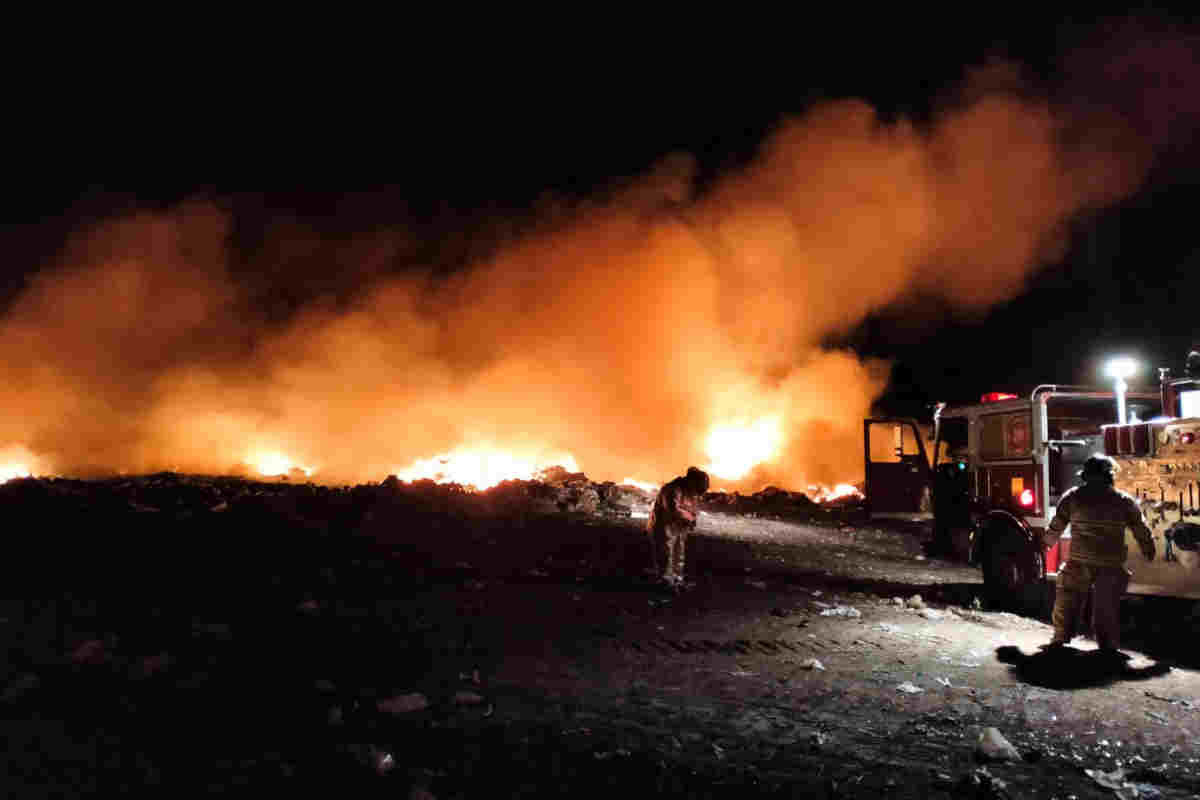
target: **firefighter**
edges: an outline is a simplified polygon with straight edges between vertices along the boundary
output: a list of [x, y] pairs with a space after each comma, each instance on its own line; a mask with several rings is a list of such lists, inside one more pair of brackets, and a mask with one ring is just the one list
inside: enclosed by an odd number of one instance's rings
[[1093, 593], [1092, 620], [1095, 638], [1100, 651], [1119, 657], [1120, 614], [1119, 603], [1132, 574], [1124, 565], [1126, 557], [1125, 528], [1129, 527], [1147, 560], [1154, 560], [1155, 544], [1135, 499], [1113, 487], [1116, 464], [1111, 458], [1097, 454], [1087, 459], [1080, 474], [1084, 483], [1064, 493], [1046, 537], [1051, 544], [1071, 525], [1071, 547], [1067, 564], [1059, 572], [1053, 616], [1054, 635], [1049, 647], [1054, 648], [1067, 644], [1073, 638], [1082, 607], [1090, 589]]
[[684, 587], [685, 548], [687, 536], [696, 527], [700, 501], [709, 487], [709, 475], [696, 467], [690, 467], [685, 476], [676, 478], [661, 487], [654, 500], [648, 522], [648, 532], [650, 537], [654, 574], [661, 579], [666, 586], [677, 591]]

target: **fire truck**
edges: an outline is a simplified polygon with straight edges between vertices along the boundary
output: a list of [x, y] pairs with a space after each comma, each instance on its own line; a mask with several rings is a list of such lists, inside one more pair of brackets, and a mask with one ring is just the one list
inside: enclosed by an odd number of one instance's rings
[[1050, 545], [1044, 537], [1061, 495], [1078, 483], [1083, 461], [1097, 452], [1113, 457], [1119, 466], [1115, 486], [1136, 498], [1155, 539], [1157, 556], [1147, 562], [1127, 530], [1128, 567], [1133, 573], [1129, 593], [1200, 599], [1200, 354], [1192, 352], [1182, 378], [1160, 368], [1159, 391], [1040, 385], [1026, 397], [997, 392], [983, 395], [979, 403], [958, 407], [936, 406], [932, 429], [911, 418], [871, 418], [864, 420], [865, 491], [868, 513], [873, 517], [897, 516], [933, 520], [934, 540], [942, 552], [980, 567], [990, 605], [1024, 613], [1043, 614], [1053, 593], [1048, 590], [1070, 555], [1071, 528]]

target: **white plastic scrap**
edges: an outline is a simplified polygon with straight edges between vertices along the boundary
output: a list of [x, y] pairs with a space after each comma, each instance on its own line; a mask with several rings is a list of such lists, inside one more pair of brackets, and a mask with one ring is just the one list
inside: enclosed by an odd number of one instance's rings
[[953, 688], [951, 682], [948, 678], [944, 677], [939, 677], [935, 679], [937, 683], [945, 687], [949, 688]]
[[895, 687], [898, 691], [910, 694], [922, 693], [923, 689], [910, 682], [904, 682]]
[[1014, 746], [995, 727], [987, 727], [981, 733], [977, 745], [977, 750], [986, 757], [993, 760], [1007, 760], [1020, 761], [1020, 755]]
[[861, 617], [861, 613], [855, 608], [848, 606], [836, 606], [819, 612], [821, 616], [830, 617], [836, 617], [857, 618]]
[[1117, 797], [1123, 800], [1137, 800], [1140, 794], [1137, 786], [1125, 779], [1125, 771], [1122, 767], [1108, 773], [1099, 770], [1085, 769], [1085, 773], [1101, 786], [1114, 791]]
[[942, 612], [928, 608], [923, 608], [919, 613], [920, 616], [929, 620], [939, 620], [943, 617]]
[[801, 664], [801, 667], [808, 670], [825, 671], [825, 668], [819, 660], [815, 658], [809, 658]]

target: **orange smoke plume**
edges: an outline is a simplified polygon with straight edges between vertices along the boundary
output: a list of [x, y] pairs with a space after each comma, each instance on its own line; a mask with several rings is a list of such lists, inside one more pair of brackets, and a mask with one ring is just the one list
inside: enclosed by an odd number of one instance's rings
[[454, 454], [506, 453], [513, 462], [461, 467], [482, 480], [540, 466], [546, 454], [560, 455], [594, 479], [662, 482], [695, 463], [726, 487], [834, 485], [861, 475], [861, 421], [886, 384], [889, 365], [821, 346], [876, 311], [932, 296], [970, 314], [1018, 294], [1034, 268], [1063, 254], [1066, 227], [1076, 214], [1111, 202], [1134, 189], [1141, 172], [1102, 140], [1079, 135], [1053, 109], [992, 76], [927, 126], [883, 122], [861, 101], [830, 102], [779, 126], [750, 165], [698, 193], [691, 159], [679, 156], [603, 201], [581, 204], [448, 276], [418, 269], [389, 274], [379, 266], [411, 240], [411, 232], [385, 233], [344, 245], [323, 244], [331, 268], [352, 270], [364, 284], [352, 297], [309, 305], [281, 324], [254, 312], [246, 275], [286, 285], [290, 230], [259, 249], [271, 263], [232, 263], [229, 215], [206, 203], [123, 219], [77, 233], [55, 266], [38, 274], [0, 322], [1, 447], [20, 444], [56, 472], [174, 470], [224, 473], [244, 463], [261, 472], [300, 469], [320, 481], [375, 480], [434, 459], [448, 467]]

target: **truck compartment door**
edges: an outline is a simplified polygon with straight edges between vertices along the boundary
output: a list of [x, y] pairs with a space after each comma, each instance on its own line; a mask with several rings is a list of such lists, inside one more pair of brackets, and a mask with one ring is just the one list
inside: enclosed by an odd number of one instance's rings
[[920, 513], [930, 511], [928, 500], [931, 483], [931, 470], [924, 446], [920, 428], [915, 420], [902, 418], [868, 418], [864, 422], [865, 490], [867, 507], [870, 513]]

